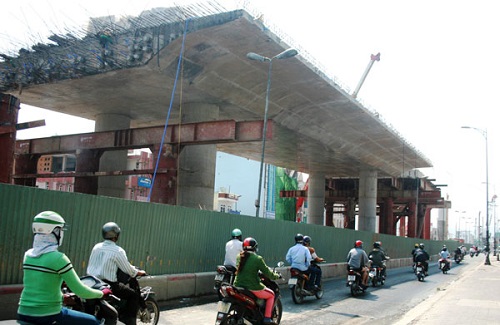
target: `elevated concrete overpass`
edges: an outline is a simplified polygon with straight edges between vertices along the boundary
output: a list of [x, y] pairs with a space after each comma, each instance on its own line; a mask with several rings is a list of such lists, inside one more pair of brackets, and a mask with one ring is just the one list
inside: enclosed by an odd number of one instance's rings
[[[23, 103], [94, 120], [98, 131], [165, 125], [167, 118], [170, 125], [221, 120], [248, 121], [263, 121], [269, 63], [247, 60], [246, 53], [254, 52], [271, 57], [292, 46], [300, 50], [297, 57], [273, 61], [273, 65], [268, 117], [273, 126], [266, 143], [265, 162], [310, 174], [309, 201], [313, 223], [322, 223], [325, 178], [360, 178], [359, 214], [368, 222], [360, 225], [362, 229], [374, 229], [377, 178], [399, 177], [416, 168], [432, 167], [430, 160], [408, 142], [393, 128], [342, 89], [332, 76], [327, 76], [299, 46], [282, 34], [276, 34], [264, 23], [243, 10], [229, 11], [214, 7], [187, 12], [177, 8], [163, 8], [145, 12], [139, 17], [108, 23], [110, 18], [93, 20], [93, 27], [85, 38], [53, 36], [56, 46], [38, 45], [31, 51], [22, 50], [17, 57], [5, 56], [0, 65], [0, 91], [17, 97]], [[263, 147], [259, 141], [242, 143], [225, 141], [214, 145], [208, 150], [180, 154], [179, 179], [183, 165], [190, 159], [196, 166], [207, 165], [204, 173], [213, 176], [216, 150], [260, 161]], [[101, 156], [100, 169], [120, 169], [116, 152], [105, 159]], [[211, 184], [193, 185], [202, 191], [210, 188]], [[197, 205], [185, 199], [186, 206]], [[202, 196], [210, 197], [206, 190]], [[191, 177], [187, 182], [196, 183]], [[182, 154], [190, 158], [182, 160]]]

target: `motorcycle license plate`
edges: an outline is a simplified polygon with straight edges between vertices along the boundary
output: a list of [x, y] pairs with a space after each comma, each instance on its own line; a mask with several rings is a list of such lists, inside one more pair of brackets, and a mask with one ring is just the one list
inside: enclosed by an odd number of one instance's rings
[[215, 281], [222, 281], [224, 277], [224, 275], [222, 274], [216, 274], [215, 279]]
[[223, 313], [226, 314], [228, 313], [231, 306], [231, 303], [226, 302], [222, 301], [219, 301], [218, 304], [217, 309], [219, 313]]
[[370, 271], [369, 275], [371, 278], [375, 277], [376, 273], [376, 271]]
[[348, 281], [355, 281], [356, 278], [355, 275], [348, 275]]
[[422, 272], [422, 267], [417, 267], [417, 272]]
[[288, 282], [289, 285], [295, 285], [297, 284], [297, 280], [299, 279], [295, 278], [290, 278]]

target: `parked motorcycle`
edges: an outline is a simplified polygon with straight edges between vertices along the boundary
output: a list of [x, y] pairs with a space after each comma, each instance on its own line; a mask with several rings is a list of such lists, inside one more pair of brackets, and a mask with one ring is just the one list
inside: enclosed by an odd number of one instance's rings
[[[320, 287], [308, 288], [307, 285], [309, 281], [309, 276], [305, 274], [301, 271], [297, 269], [293, 268], [289, 271], [291, 272], [291, 276], [288, 282], [289, 287], [291, 290], [292, 300], [297, 304], [301, 304], [306, 296], [314, 296], [318, 299], [322, 298], [324, 293], [322, 287], [322, 279], [319, 286]], [[317, 262], [311, 262], [311, 266], [316, 268], [321, 269]]]
[[441, 270], [443, 274], [446, 274], [450, 269], [450, 262], [445, 259], [441, 258], [440, 258], [438, 262], [439, 268]]
[[[126, 304], [125, 300], [112, 295], [107, 300], [101, 299], [82, 299], [72, 292], [65, 286], [63, 286], [64, 301], [64, 305], [69, 308], [91, 314], [95, 316], [106, 324], [116, 324], [120, 314]], [[140, 309], [137, 314], [137, 324], [158, 324], [159, 318], [159, 306], [157, 302], [154, 298], [155, 294], [149, 286], [141, 288], [136, 278], [130, 278], [129, 283], [130, 287], [140, 291], [141, 296], [144, 300], [146, 307], [145, 309]], [[109, 288], [109, 284], [93, 276], [88, 275], [80, 278], [84, 284], [92, 288], [102, 290], [103, 286]]]
[[365, 291], [362, 287], [362, 278], [361, 273], [358, 272], [351, 268], [349, 268], [347, 279], [346, 286], [350, 287], [351, 294], [354, 298], [355, 297], [361, 294]]
[[385, 284], [385, 275], [382, 274], [383, 270], [383, 268], [382, 267], [374, 266], [372, 264], [371, 268], [370, 266], [369, 277], [373, 287], [376, 287], [378, 284], [383, 285]]
[[[223, 298], [222, 300], [218, 302], [217, 311], [216, 325], [243, 324], [251, 324], [255, 325], [262, 324], [264, 318], [265, 304], [265, 300], [257, 298], [251, 291], [243, 288], [236, 287], [228, 283], [222, 283], [219, 290]], [[280, 324], [283, 311], [279, 286], [275, 281], [268, 278], [261, 274], [261, 281], [266, 287], [274, 291], [275, 295], [274, 303], [272, 313], [272, 319], [274, 324]], [[279, 262], [277, 266], [282, 267], [285, 263]]]
[[217, 272], [214, 279], [214, 291], [215, 289], [221, 301], [223, 297], [220, 292], [220, 288], [223, 283], [227, 283], [232, 285], [234, 283], [236, 268], [230, 265], [218, 265], [216, 270]]
[[424, 268], [421, 262], [416, 262], [415, 273], [418, 280], [418, 281], [423, 282], [425, 277], [425, 273]]

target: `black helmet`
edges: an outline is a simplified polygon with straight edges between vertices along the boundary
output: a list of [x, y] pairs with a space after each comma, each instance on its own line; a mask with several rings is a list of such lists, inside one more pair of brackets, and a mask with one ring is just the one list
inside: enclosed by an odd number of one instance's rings
[[380, 242], [376, 241], [378, 242], [374, 242], [373, 247], [376, 248], [380, 248]]
[[306, 236], [303, 237], [303, 243], [305, 244], [307, 244], [305, 243], [310, 244], [311, 240], [311, 237], [306, 235]]
[[115, 223], [113, 222], [109, 222], [105, 224], [104, 224], [102, 228], [102, 235], [104, 239], [109, 239], [118, 238], [120, 234], [121, 230], [119, 226]]
[[295, 235], [295, 242], [298, 243], [302, 243], [304, 238], [305, 237], [301, 234], [299, 233]]
[[425, 245], [422, 243], [420, 243], [419, 246], [422, 250], [423, 249], [425, 248]]
[[251, 237], [247, 237], [243, 242], [243, 249], [246, 251], [256, 251], [258, 244], [256, 240], [255, 239]]

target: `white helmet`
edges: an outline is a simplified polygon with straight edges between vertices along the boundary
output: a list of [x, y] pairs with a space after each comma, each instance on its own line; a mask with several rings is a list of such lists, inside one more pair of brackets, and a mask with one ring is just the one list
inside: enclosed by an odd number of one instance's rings
[[63, 235], [63, 231], [65, 224], [65, 220], [58, 213], [51, 211], [43, 211], [38, 214], [34, 217], [32, 225], [32, 229], [34, 234], [47, 234], [54, 233], [59, 243], [59, 247], [62, 243]]

